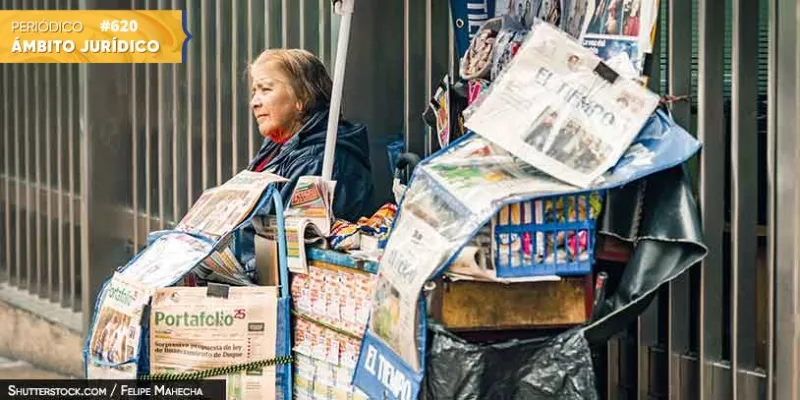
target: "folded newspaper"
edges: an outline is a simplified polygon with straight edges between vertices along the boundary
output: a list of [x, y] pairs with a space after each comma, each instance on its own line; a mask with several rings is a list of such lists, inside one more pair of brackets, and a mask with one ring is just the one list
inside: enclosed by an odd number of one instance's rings
[[101, 295], [94, 326], [91, 330], [88, 349], [86, 371], [87, 379], [135, 379], [137, 375], [137, 359], [139, 354], [140, 340], [142, 332], [142, 317], [144, 308], [149, 301], [151, 294], [150, 290], [115, 273]]
[[[227, 298], [209, 297], [207, 288], [182, 288], [174, 287], [158, 289], [154, 292], [150, 317], [150, 366], [152, 374], [194, 372], [275, 358], [278, 291], [276, 287], [230, 287]], [[274, 399], [276, 395], [275, 366], [237, 372], [227, 375], [227, 399]]]
[[216, 241], [222, 238], [238, 226], [252, 211], [257, 204], [267, 186], [272, 183], [286, 182], [285, 178], [265, 172], [255, 172], [244, 170], [222, 185], [205, 191], [176, 227], [177, 230], [193, 233], [197, 233]]
[[333, 215], [332, 210], [333, 197], [336, 181], [328, 181], [316, 176], [302, 176], [298, 180], [291, 197], [290, 203], [284, 214], [285, 218], [287, 246], [288, 250], [287, 258], [289, 270], [294, 273], [308, 273], [305, 250], [305, 246], [311, 244], [319, 244], [325, 248], [328, 242], [324, 239], [330, 234]]
[[658, 104], [659, 98], [635, 82], [623, 77], [565, 33], [537, 19], [523, 45], [504, 71], [486, 92], [466, 111], [466, 127], [479, 134], [540, 170], [563, 181], [582, 188], [588, 187], [606, 171], [616, 164]]

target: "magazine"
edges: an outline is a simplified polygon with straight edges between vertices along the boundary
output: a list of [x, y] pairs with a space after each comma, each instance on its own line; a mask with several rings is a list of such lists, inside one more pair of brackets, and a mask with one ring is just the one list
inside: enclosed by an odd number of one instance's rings
[[[594, 3], [594, 10], [581, 35], [581, 41], [585, 47], [591, 50], [602, 59], [618, 67], [620, 73], [629, 78], [636, 78], [643, 74], [644, 61], [645, 55], [652, 52], [652, 41], [651, 34], [657, 19], [657, 6], [658, 0], [588, 0]], [[634, 76], [628, 75], [629, 70]]]
[[87, 354], [87, 379], [135, 379], [137, 375], [137, 360], [139, 356], [143, 311], [150, 298], [150, 290], [124, 278], [116, 272], [102, 293], [97, 310], [97, 314], [89, 342]]
[[248, 286], [255, 285], [245, 273], [242, 267], [229, 247], [226, 247], [222, 250], [213, 252], [198, 265], [193, 272], [197, 278], [207, 282], [213, 282], [238, 286]]
[[[152, 374], [194, 372], [275, 358], [278, 291], [276, 287], [230, 287], [227, 298], [207, 296], [207, 288], [184, 288], [174, 287], [158, 289], [154, 292], [150, 317], [150, 365]], [[233, 373], [226, 376], [228, 399], [275, 399], [275, 365]]]
[[325, 239], [330, 233], [331, 223], [333, 216], [332, 211], [333, 198], [336, 181], [326, 181], [320, 177], [314, 176], [302, 176], [298, 180], [293, 192], [289, 206], [284, 213], [286, 226], [287, 254], [288, 267], [291, 272], [306, 274], [308, 270], [305, 251], [306, 245], [318, 244], [324, 247], [328, 244]]
[[267, 186], [272, 183], [285, 182], [285, 178], [266, 172], [255, 172], [244, 170], [222, 185], [205, 191], [176, 227], [180, 231], [199, 233], [215, 241], [223, 237], [239, 225], [252, 211], [257, 204]]
[[472, 105], [466, 118], [467, 127], [540, 170], [572, 185], [585, 188], [615, 164], [657, 106], [659, 97], [636, 83], [622, 77], [607, 65], [564, 33], [545, 23], [537, 21], [525, 42], [504, 72], [481, 98]]

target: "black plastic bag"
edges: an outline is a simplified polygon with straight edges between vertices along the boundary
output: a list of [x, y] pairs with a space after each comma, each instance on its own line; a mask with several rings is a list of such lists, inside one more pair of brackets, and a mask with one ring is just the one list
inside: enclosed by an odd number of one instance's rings
[[428, 350], [426, 360], [426, 372], [419, 398], [423, 400], [431, 399], [582, 399], [598, 399], [590, 349], [581, 329], [573, 329], [551, 337], [508, 341], [495, 344], [476, 344], [470, 343], [448, 332], [442, 326], [431, 323], [429, 327]]

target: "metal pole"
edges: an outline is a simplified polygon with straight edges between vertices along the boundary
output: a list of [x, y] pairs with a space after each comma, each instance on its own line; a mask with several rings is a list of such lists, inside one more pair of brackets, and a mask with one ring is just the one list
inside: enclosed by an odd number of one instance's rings
[[341, 103], [346, 60], [351, 22], [354, 6], [354, 0], [334, 0], [334, 6], [335, 12], [341, 16], [334, 71], [332, 94], [328, 121], [322, 176], [326, 180], [330, 180], [332, 176], [335, 148]]

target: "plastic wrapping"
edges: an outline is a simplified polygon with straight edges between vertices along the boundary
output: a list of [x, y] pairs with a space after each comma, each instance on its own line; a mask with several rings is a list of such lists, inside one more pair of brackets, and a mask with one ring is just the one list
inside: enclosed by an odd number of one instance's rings
[[595, 386], [595, 378], [589, 345], [580, 329], [569, 330], [551, 338], [533, 339], [492, 344], [472, 344], [444, 330], [441, 326], [429, 324], [430, 339], [426, 364], [427, 369], [420, 396], [420, 400], [435, 399], [519, 399], [533, 400], [540, 399], [573, 399], [590, 400], [599, 398]]

